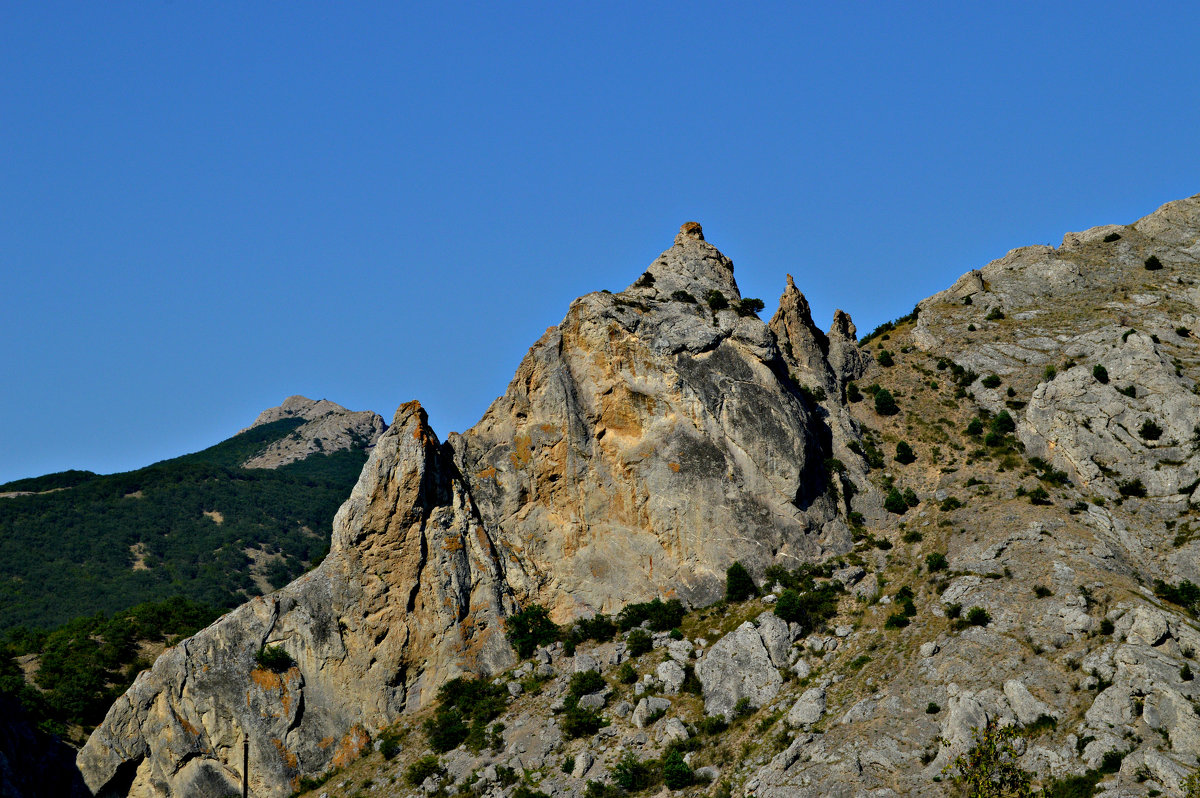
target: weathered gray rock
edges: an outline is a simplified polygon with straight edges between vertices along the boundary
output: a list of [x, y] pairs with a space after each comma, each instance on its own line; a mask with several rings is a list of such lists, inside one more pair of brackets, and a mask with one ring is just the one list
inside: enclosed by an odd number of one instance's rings
[[826, 704], [826, 693], [824, 688], [814, 687], [805, 691], [790, 709], [786, 718], [788, 725], [794, 728], [800, 728], [810, 726], [818, 721], [824, 713]]
[[757, 629], [751, 623], [746, 622], [716, 642], [695, 668], [696, 674], [702, 685], [706, 715], [721, 715], [731, 720], [735, 705], [742, 699], [748, 699], [753, 706], [760, 707], [774, 698], [782, 684], [782, 679], [770, 658]]
[[664, 692], [671, 695], [677, 694], [681, 687], [685, 678], [685, 673], [682, 667], [678, 663], [673, 660], [668, 659], [657, 666], [656, 671], [657, 678], [662, 682]]
[[354, 412], [327, 400], [314, 401], [301, 396], [290, 396], [280, 406], [263, 411], [248, 429], [289, 418], [303, 419], [303, 423], [282, 440], [269, 444], [263, 451], [242, 463], [245, 468], [275, 468], [304, 459], [313, 454], [327, 454], [352, 449], [370, 449], [386, 428], [383, 418], [376, 413], [368, 411]]
[[639, 729], [644, 728], [651, 723], [650, 719], [659, 712], [664, 712], [670, 708], [670, 700], [657, 697], [647, 697], [641, 699], [633, 711], [630, 722]]
[[756, 621], [758, 632], [772, 663], [777, 667], [787, 667], [789, 663], [792, 638], [790, 634], [787, 622], [770, 612], [764, 612], [757, 617]]
[[1016, 679], [1010, 679], [1004, 683], [1003, 690], [1011, 708], [1021, 724], [1030, 724], [1035, 722], [1043, 715], [1057, 718], [1059, 714], [1053, 710], [1050, 706], [1033, 696], [1022, 682]]

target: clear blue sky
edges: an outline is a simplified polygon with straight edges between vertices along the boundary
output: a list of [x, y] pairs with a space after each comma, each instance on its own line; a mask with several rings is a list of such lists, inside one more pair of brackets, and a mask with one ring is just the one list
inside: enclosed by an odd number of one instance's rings
[[0, 24], [0, 481], [74, 467], [106, 472], [133, 468], [222, 440], [291, 393], [391, 414], [401, 401], [421, 399], [440, 436], [469, 427], [504, 388], [527, 348], [583, 292], [626, 287], [671, 240], [681, 222], [694, 219], [735, 263], [743, 295], [763, 297], [770, 315], [790, 271], [824, 326], [840, 306], [866, 331], [1016, 245], [1059, 242], [1063, 232], [1134, 220], [1165, 202], [1200, 192], [1200, 17], [1193, 4], [802, 3], [341, 3], [6, 3]]

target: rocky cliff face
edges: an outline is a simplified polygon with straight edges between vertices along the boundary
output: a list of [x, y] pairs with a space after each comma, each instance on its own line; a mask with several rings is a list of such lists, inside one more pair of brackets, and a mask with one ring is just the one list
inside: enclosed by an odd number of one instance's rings
[[311, 400], [299, 395], [288, 397], [280, 406], [263, 411], [248, 429], [284, 419], [295, 418], [305, 421], [285, 438], [271, 444], [263, 451], [242, 464], [245, 468], [276, 468], [304, 459], [313, 454], [327, 454], [339, 451], [372, 446], [387, 426], [377, 413], [366, 411], [351, 411], [328, 400]]
[[[359, 753], [369, 733], [428, 703], [439, 684], [463, 672], [494, 673], [514, 663], [501, 622], [519, 606], [538, 601], [562, 620], [664, 595], [700, 605], [719, 597], [726, 567], [738, 559], [757, 573], [773, 562], [794, 564], [849, 549], [850, 535], [824, 471], [831, 432], [790, 375], [775, 334], [752, 313], [742, 313], [732, 263], [704, 240], [699, 225], [689, 224], [640, 278], [621, 294], [591, 293], [572, 304], [565, 320], [535, 343], [506, 392], [474, 428], [440, 445], [416, 403], [405, 404], [379, 440], [350, 499], [335, 519], [331, 553], [317, 569], [276, 593], [245, 605], [162, 656], [115, 705], [79, 756], [79, 766], [91, 788], [132, 795], [225, 795], [240, 781], [240, 739], [250, 737], [255, 794], [286, 795], [303, 776], [345, 763]], [[255, 667], [255, 653], [268, 644], [284, 647], [296, 664], [281, 674]], [[261, 422], [298, 414], [317, 423], [334, 415], [297, 398]], [[853, 358], [853, 338], [842, 339], [837, 371]], [[801, 336], [808, 316], [790, 322], [790, 333]]]

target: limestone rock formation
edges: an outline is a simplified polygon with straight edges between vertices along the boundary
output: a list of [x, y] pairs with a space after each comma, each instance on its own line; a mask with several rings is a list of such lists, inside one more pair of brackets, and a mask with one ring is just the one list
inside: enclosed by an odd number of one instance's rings
[[[503, 635], [501, 620], [512, 608], [493, 546], [419, 404], [401, 405], [392, 427], [381, 438], [352, 495], [335, 518], [331, 552], [319, 567], [280, 591], [247, 603], [162, 655], [116, 703], [80, 753], [78, 764], [90, 788], [137, 796], [217, 796], [235, 792], [240, 784], [241, 741], [251, 739], [251, 784], [256, 795], [286, 795], [304, 774], [343, 764], [359, 755], [371, 732], [407, 708], [421, 706], [444, 680], [464, 671], [490, 672], [512, 663], [513, 654]], [[282, 674], [256, 666], [256, 653], [264, 646], [281, 646], [296, 663]]]
[[[391, 428], [379, 438], [355, 490], [335, 519], [331, 553], [318, 568], [282, 590], [239, 608], [162, 656], [111, 709], [78, 758], [89, 785], [141, 795], [222, 795], [238, 778], [241, 735], [250, 736], [255, 794], [284, 795], [298, 780], [353, 757], [369, 733], [428, 702], [439, 685], [461, 672], [491, 673], [513, 662], [501, 621], [518, 607], [540, 602], [560, 621], [597, 611], [614, 612], [629, 602], [676, 595], [694, 606], [720, 597], [726, 568], [736, 559], [757, 574], [773, 563], [796, 564], [849, 548], [849, 531], [827, 486], [819, 421], [806, 406], [785, 368], [772, 330], [755, 316], [742, 314], [732, 265], [692, 223], [683, 227], [674, 244], [625, 292], [589, 294], [573, 303], [563, 322], [535, 343], [509, 386], [476, 426], [440, 445], [415, 402], [401, 407]], [[327, 404], [295, 398], [258, 420], [303, 416], [313, 441], [348, 418]], [[281, 675], [255, 668], [255, 652], [267, 645], [283, 645], [297, 665]], [[344, 435], [371, 435], [380, 426], [363, 416]], [[681, 683], [681, 667], [663, 674]], [[277, 463], [293, 454], [272, 453]]]
[[387, 427], [383, 420], [377, 413], [367, 411], [350, 411], [340, 405], [324, 399], [315, 401], [299, 395], [288, 397], [280, 406], [263, 411], [248, 429], [288, 418], [304, 419], [303, 423], [285, 438], [269, 445], [267, 449], [242, 463], [245, 468], [277, 468], [315, 454], [327, 454], [353, 448], [370, 448]]

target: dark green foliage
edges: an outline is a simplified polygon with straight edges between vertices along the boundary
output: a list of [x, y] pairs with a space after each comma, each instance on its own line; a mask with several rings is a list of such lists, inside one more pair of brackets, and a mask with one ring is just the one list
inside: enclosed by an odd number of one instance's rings
[[910, 623], [909, 617], [902, 613], [894, 613], [886, 619], [884, 626], [885, 629], [899, 629], [907, 627]]
[[1048, 505], [1052, 504], [1049, 494], [1044, 488], [1039, 486], [1028, 492], [1027, 495], [1031, 504], [1038, 505]]
[[1140, 479], [1132, 479], [1134, 480], [1123, 481], [1118, 484], [1118, 491], [1122, 496], [1135, 497], [1146, 497], [1146, 488]]
[[727, 570], [726, 577], [726, 601], [739, 602], [758, 595], [758, 589], [749, 573], [739, 561], [735, 561]]
[[757, 709], [749, 697], [744, 697], [737, 700], [733, 708], [732, 715], [734, 720], [742, 719], [754, 714]]
[[1031, 795], [1032, 775], [1019, 767], [1018, 756], [1014, 741], [1020, 732], [1012, 727], [1000, 727], [994, 719], [989, 718], [983, 729], [977, 729], [974, 744], [970, 750], [957, 756], [950, 767], [952, 780], [963, 795], [975, 796], [979, 798], [1001, 798], [1005, 796], [1016, 798], [1026, 798]]
[[649, 628], [655, 631], [668, 631], [673, 628], [678, 627], [686, 612], [680, 600], [674, 599], [664, 602], [660, 599], [655, 599], [650, 602], [631, 604], [622, 609], [616, 619], [617, 625], [623, 630], [627, 630], [648, 621]]
[[864, 398], [856, 383], [852, 381], [846, 384], [846, 398], [848, 402], [853, 403], [859, 402]]
[[1037, 598], [1046, 598], [1052, 596], [1053, 592], [1049, 587], [1042, 585], [1034, 585], [1033, 592]]
[[1123, 388], [1119, 387], [1115, 390], [1131, 398], [1136, 398], [1137, 394], [1136, 385], [1129, 385]]
[[907, 512], [909, 507], [899, 490], [893, 487], [889, 491], [886, 496], [884, 502], [884, 508], [890, 512], [896, 514], [903, 514]]
[[948, 569], [949, 565], [946, 556], [939, 552], [935, 552], [926, 556], [926, 564], [928, 569], [931, 573]]
[[580, 707], [578, 703], [582, 696], [602, 690], [606, 687], [606, 682], [597, 671], [582, 671], [572, 675], [564, 702], [564, 707], [560, 720], [560, 725], [565, 736], [569, 739], [573, 739], [594, 734], [607, 723], [598, 710]]
[[405, 779], [410, 786], [419, 787], [428, 777], [441, 775], [444, 771], [436, 755], [429, 754], [413, 762], [405, 771]]
[[1040, 714], [1036, 720], [1031, 723], [1024, 726], [1023, 729], [1027, 736], [1031, 737], [1054, 731], [1057, 727], [1057, 720], [1054, 716], [1047, 714]]
[[1184, 326], [1180, 326], [1175, 329], [1176, 334], [1181, 337], [1185, 338], [1190, 336], [1191, 330]]
[[874, 400], [876, 413], [880, 415], [887, 416], [895, 415], [899, 413], [899, 408], [891, 392], [886, 389], [881, 388], [875, 394]]
[[972, 436], [978, 436], [983, 434], [983, 425], [982, 420], [978, 418], [973, 418], [968, 424], [965, 430], [966, 434]]
[[913, 462], [917, 459], [915, 454], [910, 445], [904, 441], [897, 442], [895, 458], [896, 462], [903, 464], [909, 464]]
[[616, 674], [618, 681], [624, 684], [632, 684], [636, 682], [638, 678], [638, 674], [629, 662], [626, 662], [621, 665]]
[[1101, 773], [1108, 774], [1117, 773], [1125, 756], [1125, 752], [1113, 751], [1108, 751], [1103, 755], [1099, 769]]
[[569, 699], [577, 700], [582, 696], [602, 690], [606, 687], [606, 683], [600, 673], [592, 670], [573, 673], [569, 682], [568, 693]]
[[294, 666], [295, 661], [281, 645], [261, 647], [254, 657], [258, 668], [282, 674]]
[[702, 685], [695, 673], [694, 667], [690, 664], [684, 665], [684, 680], [681, 685], [680, 692], [685, 693], [697, 694], [698, 695], [702, 693]]
[[519, 784], [514, 790], [512, 794], [512, 798], [551, 798], [545, 791], [535, 790], [531, 787], [525, 784]]
[[485, 678], [466, 678], [460, 677], [447, 682], [439, 689], [438, 696], [439, 705], [434, 716], [425, 721], [424, 727], [431, 748], [439, 752], [445, 752], [453, 749], [466, 741], [475, 752], [481, 749], [486, 741], [486, 728], [488, 723], [503, 713], [507, 705], [507, 693], [502, 686], [492, 684]]
[[566, 634], [564, 639], [569, 640], [576, 645], [589, 640], [600, 642], [606, 642], [612, 639], [617, 631], [617, 625], [611, 618], [602, 614], [598, 614], [589, 618], [584, 618], [575, 622]]
[[1158, 440], [1162, 436], [1163, 430], [1157, 423], [1150, 419], [1145, 419], [1139, 430], [1139, 435], [1144, 439], [1150, 441]]
[[1046, 381], [1051, 381], [1057, 377], [1057, 368], [1053, 365], [1048, 365], [1044, 368], [1043, 377]]
[[763, 300], [756, 298], [742, 298], [738, 304], [737, 311], [740, 316], [753, 316], [762, 311], [765, 307]]
[[704, 297], [705, 301], [714, 312], [729, 308], [729, 302], [720, 290], [712, 289], [705, 293]]
[[564, 757], [560, 769], [562, 773], [569, 775], [573, 772], [576, 762], [575, 757], [569, 755]]
[[1102, 384], [1108, 384], [1109, 380], [1109, 376], [1105, 367], [1100, 364], [1096, 364], [1093, 368], [1093, 375], [1096, 380]]
[[596, 780], [589, 780], [586, 785], [584, 794], [586, 798], [618, 798], [624, 794], [620, 787], [614, 784], [610, 784]]
[[990, 428], [992, 431], [1002, 435], [1014, 432], [1016, 428], [1015, 422], [1010, 413], [1006, 410], [1001, 410], [991, 421]]
[[894, 365], [894, 358], [888, 350], [885, 349], [880, 351], [877, 357], [877, 361], [881, 367], [890, 367]]
[[68, 470], [37, 477], [20, 479], [0, 485], [0, 493], [19, 492], [29, 492], [33, 493], [65, 489], [75, 487], [99, 476], [93, 472], [81, 470]]
[[958, 619], [961, 614], [962, 605], [959, 603], [953, 603], [946, 606], [946, 617], [951, 620]]
[[[138, 658], [138, 643], [171, 643], [204, 627], [221, 613], [213, 608], [179, 597], [164, 601], [137, 605], [108, 618], [102, 613], [74, 620], [49, 633], [21, 627], [9, 630], [4, 646], [0, 647], [0, 693], [7, 693], [19, 699], [35, 723], [44, 730], [61, 735], [68, 726], [81, 726], [86, 732], [101, 721], [112, 701], [128, 687], [141, 669], [150, 664]], [[13, 664], [11, 672], [5, 669], [10, 657], [37, 654], [41, 664], [35, 678], [40, 691], [25, 684], [22, 672]]]
[[998, 308], [994, 308], [985, 316], [986, 320], [992, 321], [997, 320], [1001, 320], [1005, 318], [1005, 314]]
[[1194, 678], [1194, 674], [1189, 664], [1185, 662], [1181, 668], [1179, 673], [1181, 681], [1192, 681]]
[[964, 506], [962, 501], [953, 496], [949, 496], [942, 501], [939, 507], [942, 512], [950, 512]]
[[679, 289], [672, 292], [672, 299], [683, 302], [693, 304], [697, 304], [695, 297], [685, 290]]
[[639, 628], [631, 631], [626, 642], [629, 655], [633, 657], [637, 657], [650, 651], [653, 646], [653, 641], [651, 635], [644, 630]]
[[1122, 236], [1119, 233], [1113, 232], [1106, 235], [1102, 240], [1106, 243], [1112, 243], [1121, 239]]
[[1064, 777], [1060, 779], [1053, 779], [1047, 784], [1043, 788], [1040, 798], [1091, 798], [1095, 793], [1096, 786], [1102, 777], [1101, 772], [1093, 770], [1081, 775], [1073, 775]]
[[1105, 618], [1100, 621], [1099, 632], [1103, 635], [1112, 635], [1115, 630], [1115, 625], [1109, 618]]
[[871, 661], [871, 656], [864, 654], [858, 656], [847, 665], [848, 669], [853, 671], [857, 671], [859, 670]]
[[1055, 485], [1064, 485], [1069, 483], [1069, 477], [1067, 473], [1063, 471], [1055, 469], [1048, 463], [1039, 457], [1034, 457], [1030, 459], [1030, 464], [1039, 472], [1038, 477], [1041, 481]]
[[682, 756], [678, 750], [670, 750], [662, 761], [662, 776], [665, 786], [673, 790], [682, 789], [692, 784], [695, 778], [691, 769], [684, 761]]
[[390, 728], [385, 730], [379, 735], [380, 745], [380, 752], [386, 760], [391, 760], [401, 751], [400, 744], [402, 736], [396, 729]]
[[780, 595], [774, 606], [774, 614], [786, 621], [798, 623], [805, 631], [812, 631], [836, 614], [839, 595], [845, 590], [839, 582], [827, 582], [817, 585], [811, 576], [797, 580], [789, 580], [790, 584]]
[[913, 311], [906, 315], [880, 325], [858, 342], [864, 344], [873, 338], [889, 333], [898, 326], [907, 322], [917, 320], [919, 313], [919, 307], [914, 307]]
[[656, 770], [651, 763], [642, 762], [632, 752], [626, 752], [613, 768], [612, 777], [614, 782], [627, 792], [637, 792], [648, 788], [653, 785], [656, 780]]
[[1144, 261], [1144, 268], [1149, 271], [1162, 270], [1163, 265], [1156, 255], [1151, 255]]
[[929, 702], [925, 710], [926, 714], [938, 714], [941, 710], [940, 706], [934, 702]]
[[535, 604], [507, 618], [505, 622], [507, 637], [515, 650], [522, 659], [530, 657], [538, 646], [545, 645], [558, 640], [560, 632], [559, 627], [551, 621], [545, 608]]
[[698, 730], [703, 734], [713, 736], [723, 733], [728, 727], [728, 723], [722, 715], [716, 715], [712, 716], [705, 716], [697, 724]]
[[797, 390], [808, 405], [813, 406], [826, 399], [827, 395], [824, 389], [820, 387], [814, 389], [804, 385], [797, 384]]
[[907, 530], [902, 537], [902, 541], [906, 543], [916, 543], [923, 540], [923, 534], [917, 530]]
[[919, 504], [919, 500], [914, 491], [910, 488], [906, 488], [902, 493], [902, 497], [909, 508], [915, 507]]
[[970, 625], [983, 627], [988, 625], [992, 619], [989, 614], [983, 607], [972, 607], [968, 612], [966, 618], [966, 622]]
[[638, 279], [634, 284], [634, 287], [649, 287], [655, 285], [655, 279], [652, 273], [646, 270]]
[[[130, 472], [104, 476], [72, 471], [9, 484], [56, 491], [0, 500], [0, 632], [18, 625], [53, 627], [86, 613], [111, 613], [174, 594], [218, 608], [231, 608], [258, 594], [244, 548], [264, 548], [282, 555], [278, 565], [291, 580], [326, 552], [333, 515], [351, 491], [366, 457], [363, 449], [320, 455], [274, 470], [241, 468], [237, 465], [290, 433], [301, 420], [286, 419], [249, 430], [209, 449]], [[142, 550], [147, 568], [134, 570], [132, 550]], [[225, 518], [220, 525], [203, 513], [218, 512]]]
[[998, 375], [992, 374], [985, 377], [981, 380], [981, 383], [984, 387], [993, 389], [999, 387], [1001, 384], [1001, 379]]
[[1160, 579], [1154, 582], [1153, 588], [1156, 596], [1184, 608], [1194, 615], [1200, 612], [1200, 588], [1189, 580], [1185, 580], [1177, 585], [1171, 585]]

